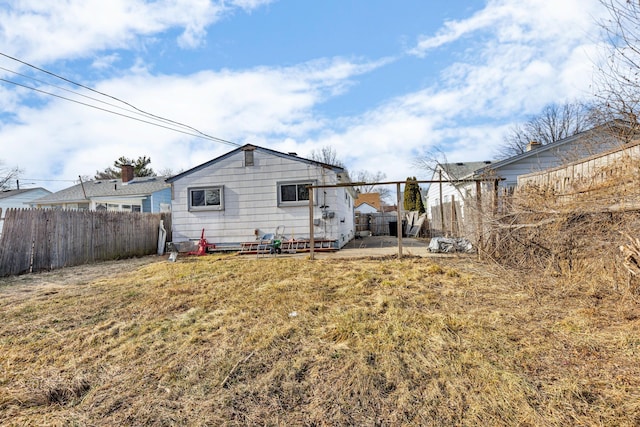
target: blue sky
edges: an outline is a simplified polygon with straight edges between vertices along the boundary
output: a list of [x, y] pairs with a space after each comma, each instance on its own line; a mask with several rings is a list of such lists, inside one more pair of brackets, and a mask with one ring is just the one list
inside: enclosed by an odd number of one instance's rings
[[[430, 173], [416, 166], [416, 160], [437, 149], [450, 161], [491, 160], [509, 127], [540, 111], [546, 103], [591, 98], [595, 62], [603, 49], [598, 24], [604, 12], [598, 0], [472, 0], [468, 1], [380, 0], [155, 0], [49, 0], [0, 2], [0, 52], [79, 82], [159, 116], [190, 125], [205, 133], [240, 144], [250, 143], [303, 156], [330, 145], [351, 170], [382, 171], [390, 181], [415, 176], [426, 179]], [[185, 170], [232, 150], [231, 146], [162, 129], [6, 83], [0, 81], [0, 159], [5, 167], [21, 167], [23, 186], [42, 186], [54, 191], [68, 186], [81, 175], [91, 176], [120, 157], [150, 156], [154, 170]], [[97, 101], [80, 97], [78, 93], [125, 106], [39, 72], [11, 59], [0, 57], [0, 77], [96, 105]], [[20, 72], [40, 82], [11, 73]]]

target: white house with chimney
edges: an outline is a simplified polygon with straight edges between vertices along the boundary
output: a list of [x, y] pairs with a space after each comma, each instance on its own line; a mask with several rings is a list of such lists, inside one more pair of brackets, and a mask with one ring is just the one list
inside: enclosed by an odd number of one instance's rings
[[170, 185], [165, 182], [165, 177], [135, 177], [133, 165], [122, 165], [122, 179], [110, 179], [82, 181], [75, 185], [32, 201], [32, 206], [39, 208], [108, 211], [141, 212], [157, 213], [170, 211], [171, 205], [171, 198]]

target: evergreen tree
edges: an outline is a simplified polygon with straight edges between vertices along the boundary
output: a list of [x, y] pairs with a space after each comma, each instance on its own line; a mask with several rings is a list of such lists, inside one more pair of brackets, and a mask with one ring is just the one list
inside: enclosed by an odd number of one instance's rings
[[121, 166], [129, 164], [134, 166], [134, 177], [141, 177], [156, 176], [156, 173], [148, 166], [151, 162], [151, 159], [145, 156], [141, 156], [134, 160], [123, 156], [114, 162], [114, 167], [109, 167], [101, 171], [96, 171], [95, 179], [99, 180], [114, 179], [121, 179]]
[[421, 214], [425, 212], [425, 208], [422, 199], [420, 188], [418, 183], [416, 177], [408, 177], [406, 181], [404, 193], [404, 211], [417, 211]]

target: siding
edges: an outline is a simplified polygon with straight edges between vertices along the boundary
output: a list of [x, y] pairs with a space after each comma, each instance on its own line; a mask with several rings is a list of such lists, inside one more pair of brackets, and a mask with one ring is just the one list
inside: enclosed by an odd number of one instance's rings
[[0, 199], [0, 234], [1, 234], [7, 209], [14, 208], [27, 208], [29, 203], [37, 199], [45, 196], [51, 194], [51, 192], [42, 188], [37, 188], [30, 191], [25, 191], [18, 194]]
[[578, 191], [585, 191], [615, 177], [624, 183], [625, 179], [632, 175], [632, 171], [628, 171], [640, 157], [640, 142], [636, 142], [617, 150], [605, 153], [563, 166], [536, 173], [519, 176], [518, 187], [520, 189], [529, 185], [552, 188], [559, 194], [563, 194]]
[[[451, 202], [452, 197], [455, 198], [455, 201], [460, 204], [462, 210], [464, 213], [464, 202], [468, 192], [470, 197], [475, 197], [475, 183], [461, 183], [456, 186], [448, 182], [442, 182], [442, 195], [443, 203]], [[427, 202], [425, 208], [427, 212], [427, 216], [429, 220], [433, 220], [432, 209], [440, 205], [440, 184], [436, 183], [431, 183], [427, 192]], [[448, 175], [443, 172], [442, 179], [446, 180], [450, 179]], [[437, 171], [433, 175], [432, 180], [438, 179], [439, 175]]]
[[150, 203], [150, 212], [155, 213], [161, 213], [161, 204], [166, 204], [171, 205], [171, 188], [167, 188], [162, 190], [155, 192], [151, 194]]
[[[297, 181], [312, 181], [319, 185], [329, 185], [338, 183], [336, 173], [331, 170], [312, 164], [255, 150], [254, 155], [254, 166], [243, 166], [243, 151], [224, 158], [204, 168], [197, 169], [173, 182], [172, 216], [173, 220], [173, 242], [199, 238], [204, 227], [207, 240], [216, 243], [238, 243], [255, 239], [255, 229], [261, 234], [274, 232], [279, 225], [285, 226], [285, 234], [289, 237], [301, 238], [309, 236], [309, 208], [307, 203], [301, 206], [278, 206], [277, 188], [278, 182]], [[345, 188], [321, 188], [314, 191], [314, 218], [322, 218], [321, 206], [328, 206], [327, 210], [335, 213], [334, 217], [319, 221], [319, 225], [314, 228], [314, 235], [318, 238], [327, 238], [346, 243], [353, 235], [353, 200]], [[224, 186], [224, 211], [188, 211], [188, 187]]]

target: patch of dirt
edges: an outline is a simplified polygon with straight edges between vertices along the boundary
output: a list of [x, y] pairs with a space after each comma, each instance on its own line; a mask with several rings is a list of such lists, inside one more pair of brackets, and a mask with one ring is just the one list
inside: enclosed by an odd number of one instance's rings
[[139, 267], [156, 262], [166, 261], [167, 257], [163, 257], [152, 255], [149, 256], [89, 264], [64, 268], [45, 272], [0, 278], [0, 292], [6, 292], [10, 291], [19, 292], [29, 292], [31, 287], [36, 287], [41, 290], [49, 286], [81, 285], [100, 278], [121, 276], [138, 269]]

